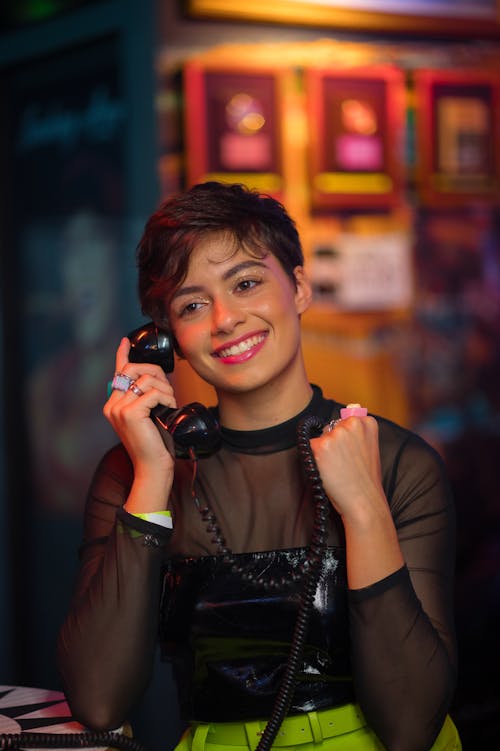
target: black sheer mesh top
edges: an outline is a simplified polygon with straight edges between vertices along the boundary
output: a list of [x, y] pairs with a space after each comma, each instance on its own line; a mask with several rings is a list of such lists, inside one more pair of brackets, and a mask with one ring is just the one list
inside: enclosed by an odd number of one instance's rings
[[[59, 663], [72, 711], [85, 725], [100, 728], [115, 727], [125, 719], [148, 682], [158, 636], [166, 656], [173, 661], [185, 720], [219, 721], [268, 717], [287, 655], [296, 615], [300, 584], [295, 573], [302, 570], [312, 532], [312, 497], [296, 444], [297, 423], [304, 414], [315, 414], [325, 422], [339, 416], [340, 404], [326, 399], [316, 386], [311, 403], [303, 413], [281, 425], [258, 431], [244, 432], [222, 429], [223, 446], [214, 456], [199, 460], [194, 485], [192, 462], [179, 459], [170, 503], [175, 527], [159, 547], [144, 546], [144, 532], [159, 532], [157, 525], [141, 523], [121, 510], [132, 481], [132, 466], [122, 446], [115, 447], [104, 458], [95, 475], [88, 497], [80, 568], [74, 598], [59, 639]], [[382, 418], [378, 418], [384, 489], [397, 530], [406, 566], [390, 576], [362, 590], [347, 590], [342, 526], [332, 508], [328, 524], [328, 539], [303, 659], [291, 710], [293, 714], [357, 700], [371, 726], [389, 748], [430, 748], [449, 706], [456, 678], [452, 604], [454, 536], [454, 511], [440, 458], [420, 437]], [[281, 577], [288, 583], [273, 591], [247, 581], [225, 564], [196, 506], [211, 506], [221, 532], [240, 567], [251, 578]]]

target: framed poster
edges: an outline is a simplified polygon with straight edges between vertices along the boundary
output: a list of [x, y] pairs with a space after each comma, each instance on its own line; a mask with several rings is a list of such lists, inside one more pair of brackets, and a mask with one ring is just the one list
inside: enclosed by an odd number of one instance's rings
[[500, 36], [500, 0], [404, 0], [315, 0], [275, 0], [271, 3], [266, 0], [253, 0], [245, 3], [232, 0], [184, 0], [186, 12], [193, 17], [232, 20], [305, 25], [362, 31], [369, 31], [447, 36], [452, 35], [494, 37]]
[[401, 191], [404, 156], [404, 118], [405, 96], [403, 72], [396, 68], [387, 66], [371, 66], [366, 68], [344, 69], [310, 69], [306, 71], [306, 79], [310, 141], [310, 179], [312, 208], [372, 206], [383, 207], [397, 203]]
[[495, 201], [499, 196], [500, 152], [497, 142], [499, 95], [500, 79], [491, 71], [446, 71], [423, 70], [415, 72], [415, 96], [417, 115], [417, 147], [418, 155], [417, 180], [422, 199], [429, 204], [445, 204], [475, 200]]
[[184, 73], [186, 156], [187, 181], [189, 185], [208, 180], [239, 182], [269, 194], [279, 195], [282, 189], [281, 125], [283, 121], [280, 88], [280, 74], [275, 71], [256, 68], [216, 68], [197, 62], [187, 63]]

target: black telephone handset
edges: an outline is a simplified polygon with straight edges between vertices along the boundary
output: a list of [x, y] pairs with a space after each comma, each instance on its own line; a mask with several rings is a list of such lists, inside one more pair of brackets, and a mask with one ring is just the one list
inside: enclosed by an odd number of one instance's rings
[[[196, 401], [178, 409], [173, 409], [159, 405], [151, 410], [151, 417], [156, 424], [168, 449], [171, 450], [172, 439], [174, 445], [175, 455], [180, 458], [197, 458], [211, 455], [217, 451], [221, 442], [219, 426], [215, 416], [204, 406]], [[128, 335], [130, 346], [129, 360], [134, 363], [145, 362], [160, 365], [166, 374], [174, 371], [174, 349], [172, 336], [168, 330], [158, 328], [153, 322], [131, 331]]]

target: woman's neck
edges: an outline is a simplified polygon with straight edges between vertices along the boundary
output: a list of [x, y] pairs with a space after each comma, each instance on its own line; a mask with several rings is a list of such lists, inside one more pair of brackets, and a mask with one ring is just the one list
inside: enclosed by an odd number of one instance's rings
[[220, 421], [223, 426], [235, 430], [257, 430], [277, 425], [293, 417], [304, 409], [310, 401], [312, 396], [312, 389], [304, 370], [300, 378], [293, 378], [294, 382], [285, 384], [279, 379], [275, 382], [270, 382], [254, 390], [243, 392], [218, 392], [218, 406]]

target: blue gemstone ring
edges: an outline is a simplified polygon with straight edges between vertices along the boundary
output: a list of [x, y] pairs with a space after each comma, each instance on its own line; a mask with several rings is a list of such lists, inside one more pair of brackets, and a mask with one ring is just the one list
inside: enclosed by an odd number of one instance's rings
[[124, 373], [119, 372], [115, 374], [115, 375], [111, 383], [111, 389], [125, 392], [133, 385], [135, 381]]

